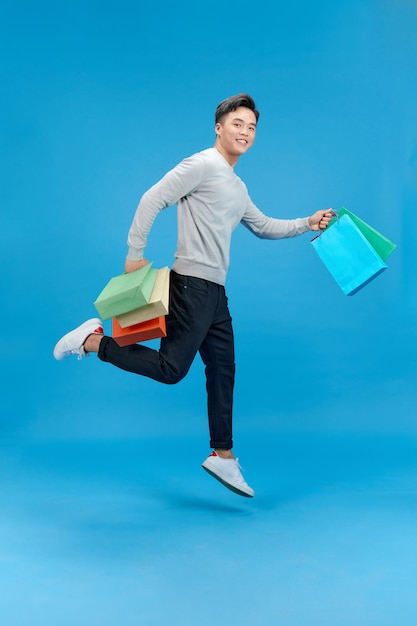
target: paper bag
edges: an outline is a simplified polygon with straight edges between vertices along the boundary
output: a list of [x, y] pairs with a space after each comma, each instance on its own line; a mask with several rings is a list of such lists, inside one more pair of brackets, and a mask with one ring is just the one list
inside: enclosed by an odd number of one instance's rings
[[111, 279], [107, 284], [99, 295], [94, 304], [100, 316], [103, 320], [125, 313], [147, 304], [149, 301], [156, 278], [158, 270], [152, 268], [150, 263], [142, 268], [133, 272], [122, 274]]
[[334, 224], [312, 240], [312, 244], [317, 253], [342, 290], [345, 295], [353, 295], [388, 267], [349, 216], [345, 214], [336, 220]]
[[147, 321], [168, 314], [169, 300], [169, 268], [165, 267], [158, 270], [154, 286], [148, 304], [129, 312], [116, 316], [117, 321], [122, 328]]
[[166, 319], [164, 315], [157, 318], [124, 328], [120, 326], [116, 318], [112, 318], [112, 338], [121, 346], [125, 346], [153, 339], [164, 337], [166, 336]]
[[[344, 207], [343, 207], [338, 210], [337, 215], [340, 217], [344, 215], [348, 215], [360, 231], [376, 251], [383, 261], [386, 261], [397, 246], [390, 240], [350, 211]], [[335, 220], [331, 222], [330, 226], [337, 221], [336, 217]]]

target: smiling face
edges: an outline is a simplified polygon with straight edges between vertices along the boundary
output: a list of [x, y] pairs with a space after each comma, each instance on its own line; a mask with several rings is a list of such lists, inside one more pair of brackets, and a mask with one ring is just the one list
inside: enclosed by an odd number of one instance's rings
[[252, 145], [254, 141], [256, 133], [256, 117], [253, 111], [245, 107], [238, 107], [236, 110], [226, 114], [222, 118], [215, 126], [216, 138], [215, 147], [222, 155], [232, 167], [234, 166], [241, 155], [247, 152]]

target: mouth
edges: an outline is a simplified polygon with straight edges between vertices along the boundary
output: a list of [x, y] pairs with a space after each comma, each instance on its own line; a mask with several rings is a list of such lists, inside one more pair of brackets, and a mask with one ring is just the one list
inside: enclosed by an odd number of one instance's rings
[[248, 143], [248, 141], [244, 139], [237, 139], [237, 142], [241, 144], [242, 145], [247, 145]]

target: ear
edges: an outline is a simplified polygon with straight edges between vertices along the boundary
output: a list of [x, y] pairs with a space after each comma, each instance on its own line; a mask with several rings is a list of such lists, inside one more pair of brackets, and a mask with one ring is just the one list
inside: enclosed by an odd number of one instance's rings
[[222, 125], [219, 123], [221, 122], [217, 122], [215, 126], [215, 131], [216, 135], [220, 136], [220, 132]]

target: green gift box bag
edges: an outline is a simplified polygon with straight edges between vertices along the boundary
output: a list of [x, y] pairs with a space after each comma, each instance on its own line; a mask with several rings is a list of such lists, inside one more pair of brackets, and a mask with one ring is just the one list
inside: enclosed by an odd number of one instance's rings
[[158, 272], [157, 269], [152, 268], [152, 264], [148, 264], [142, 268], [133, 272], [122, 274], [112, 278], [107, 284], [97, 298], [94, 305], [103, 320], [123, 314], [148, 304]]

